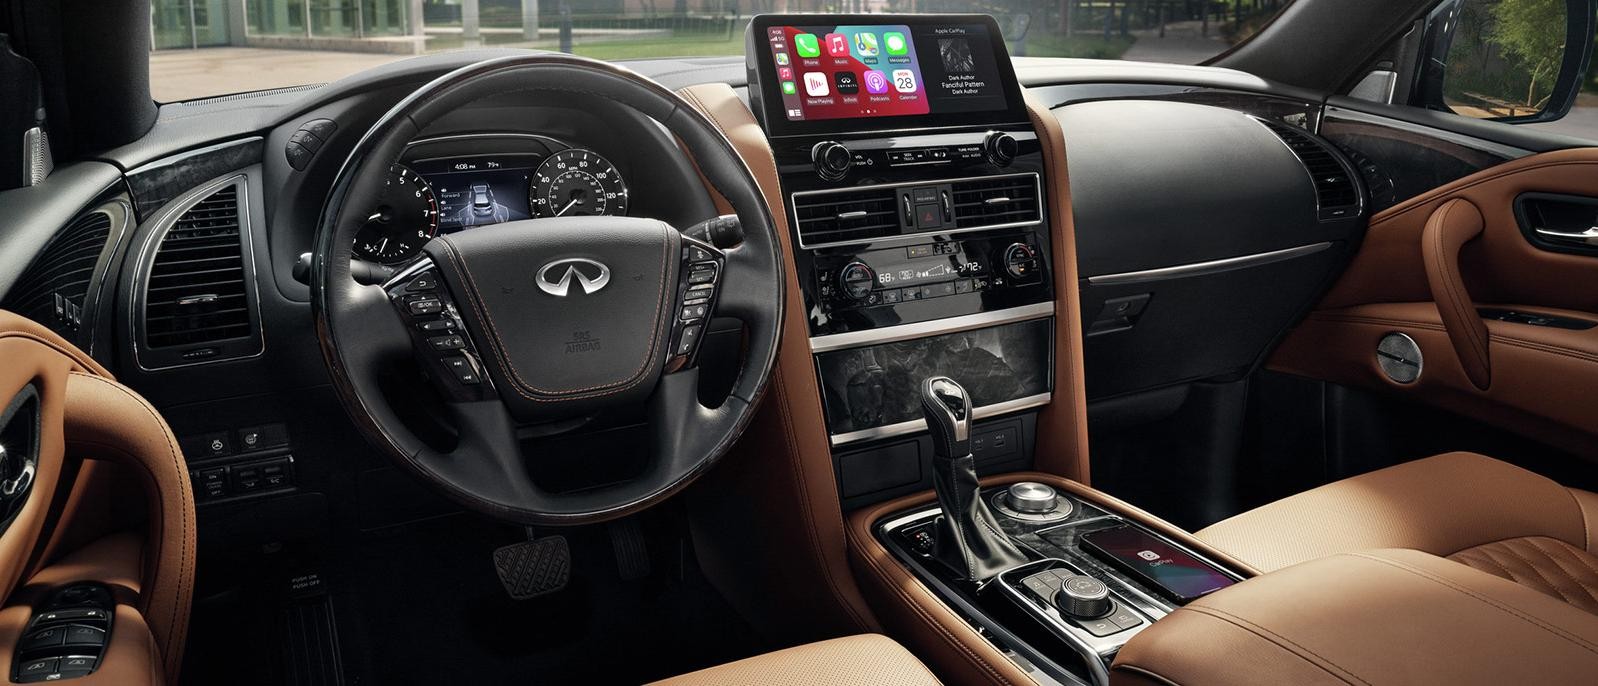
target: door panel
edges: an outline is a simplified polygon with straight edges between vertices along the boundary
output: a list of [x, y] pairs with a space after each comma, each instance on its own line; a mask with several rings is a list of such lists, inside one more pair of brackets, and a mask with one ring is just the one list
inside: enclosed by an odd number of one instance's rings
[[[1517, 200], [1532, 194], [1588, 196], [1598, 189], [1598, 148], [1579, 148], [1532, 155], [1489, 168], [1402, 203], [1373, 217], [1359, 254], [1313, 313], [1289, 334], [1268, 363], [1270, 369], [1347, 385], [1380, 389], [1461, 414], [1597, 460], [1598, 414], [1590, 411], [1598, 379], [1598, 328], [1584, 325], [1598, 321], [1598, 256], [1551, 250], [1533, 243], [1517, 213]], [[1423, 357], [1420, 378], [1410, 384], [1392, 381], [1379, 365], [1375, 349], [1384, 336], [1397, 331], [1414, 339]], [[1471, 212], [1443, 215], [1466, 206], [1480, 213], [1480, 229], [1467, 220]]]

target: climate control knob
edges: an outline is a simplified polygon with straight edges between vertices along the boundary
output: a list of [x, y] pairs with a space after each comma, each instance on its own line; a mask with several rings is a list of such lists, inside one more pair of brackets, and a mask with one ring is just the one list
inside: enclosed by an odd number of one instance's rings
[[1031, 245], [1017, 242], [1008, 246], [1003, 253], [1002, 269], [1010, 278], [1016, 281], [1029, 281], [1037, 276], [1039, 266], [1036, 251]]
[[811, 154], [815, 168], [819, 176], [825, 180], [837, 180], [843, 178], [849, 171], [852, 165], [853, 156], [849, 149], [840, 143], [832, 141], [822, 141], [813, 146]]
[[1107, 585], [1095, 578], [1083, 575], [1073, 575], [1064, 578], [1055, 599], [1056, 606], [1064, 614], [1073, 618], [1086, 619], [1097, 618], [1109, 613], [1113, 605]]
[[841, 269], [838, 275], [839, 291], [848, 299], [858, 301], [865, 299], [873, 290], [877, 276], [874, 270], [868, 265], [862, 262], [852, 262]]
[[1014, 137], [1007, 133], [995, 131], [988, 134], [984, 142], [984, 148], [988, 159], [992, 164], [1002, 167], [1007, 166], [1013, 162], [1018, 153], [1018, 143]]

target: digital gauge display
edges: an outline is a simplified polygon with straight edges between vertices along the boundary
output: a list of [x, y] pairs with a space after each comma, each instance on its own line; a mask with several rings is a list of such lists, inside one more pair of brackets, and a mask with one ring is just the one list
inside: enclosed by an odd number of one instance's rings
[[542, 160], [541, 156], [533, 154], [476, 156], [424, 160], [411, 164], [430, 184], [439, 209], [439, 233], [450, 233], [474, 227], [532, 218], [528, 200], [528, 191], [534, 171]]

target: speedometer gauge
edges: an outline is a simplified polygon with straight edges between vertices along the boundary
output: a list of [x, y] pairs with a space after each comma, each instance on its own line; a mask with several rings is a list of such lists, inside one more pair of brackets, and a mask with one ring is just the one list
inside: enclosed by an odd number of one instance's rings
[[626, 215], [628, 203], [628, 190], [623, 179], [612, 164], [599, 154], [586, 149], [572, 148], [554, 154], [545, 159], [536, 172], [530, 188], [531, 211], [538, 217], [559, 217], [601, 215]]
[[418, 254], [424, 244], [437, 234], [439, 219], [438, 205], [432, 189], [425, 179], [403, 166], [394, 164], [376, 207], [362, 228], [357, 232], [354, 243], [354, 253], [356, 257], [370, 261], [391, 264], [406, 260]]

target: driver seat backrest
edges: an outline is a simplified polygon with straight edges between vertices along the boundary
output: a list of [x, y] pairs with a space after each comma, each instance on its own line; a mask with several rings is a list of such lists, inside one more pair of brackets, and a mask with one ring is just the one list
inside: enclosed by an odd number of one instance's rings
[[36, 469], [32, 485], [19, 500], [16, 516], [0, 532], [0, 670], [10, 676], [20, 643], [36, 613], [66, 586], [87, 581], [109, 589], [113, 607], [108, 642], [93, 673], [72, 681], [83, 684], [155, 684], [177, 682], [188, 626], [196, 559], [196, 521], [193, 496], [184, 459], [172, 431], [150, 403], [113, 379], [107, 370], [49, 329], [13, 313], [0, 310], [0, 408], [30, 386], [38, 396]]

